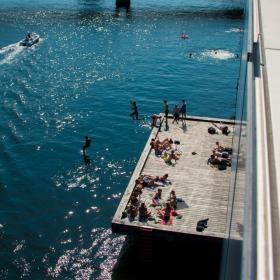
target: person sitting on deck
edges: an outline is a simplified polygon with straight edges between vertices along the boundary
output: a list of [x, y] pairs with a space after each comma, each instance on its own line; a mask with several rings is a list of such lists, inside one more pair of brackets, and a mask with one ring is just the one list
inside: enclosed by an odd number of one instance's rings
[[223, 125], [221, 121], [219, 125], [218, 125], [214, 123], [211, 124], [216, 127], [222, 134], [228, 135], [230, 132], [229, 128], [228, 127], [228, 126]]
[[174, 190], [171, 190], [170, 195], [169, 193], [169, 198], [167, 200], [170, 204], [173, 210], [174, 208], [176, 211], [177, 207], [177, 200], [176, 195]]
[[159, 177], [159, 181], [163, 183], [164, 184], [169, 183], [167, 184], [171, 184], [171, 183], [168, 179], [168, 174], [167, 173], [163, 175], [164, 176]]
[[148, 210], [144, 202], [142, 203], [141, 204], [139, 208], [139, 219], [146, 219], [151, 216], [151, 212], [149, 211]]
[[128, 209], [127, 212], [130, 216], [133, 220], [137, 215], [138, 211], [137, 207], [135, 207], [135, 206], [131, 204]]
[[170, 203], [168, 202], [167, 202], [165, 207], [164, 210], [158, 210], [158, 214], [161, 219], [166, 222], [170, 220], [171, 216], [176, 216], [178, 215], [176, 211], [173, 209], [172, 208]]
[[218, 140], [215, 144], [214, 148], [212, 149], [219, 152], [223, 152], [225, 148], [219, 144]]
[[135, 193], [136, 197], [140, 196], [142, 193], [143, 185], [141, 184], [139, 179], [138, 178], [135, 182], [134, 195]]
[[159, 206], [161, 205], [162, 189], [158, 189], [156, 193], [154, 195], [152, 199], [152, 202], [150, 206], [154, 207]]
[[180, 153], [175, 153], [175, 152], [173, 149], [170, 154], [169, 154], [165, 152], [162, 158], [163, 158], [166, 163], [171, 164], [174, 159], [175, 163], [179, 158], [180, 157]]
[[216, 157], [221, 158], [229, 158], [229, 153], [224, 151], [221, 152], [216, 150], [212, 150], [212, 154]]
[[130, 199], [131, 204], [135, 206], [136, 205], [137, 205], [139, 201], [137, 197], [137, 194], [133, 192]]

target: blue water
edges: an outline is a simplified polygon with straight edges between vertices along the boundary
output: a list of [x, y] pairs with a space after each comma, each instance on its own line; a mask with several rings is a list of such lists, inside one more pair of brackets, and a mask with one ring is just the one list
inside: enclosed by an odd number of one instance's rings
[[[236, 87], [240, 62], [236, 55], [240, 57], [243, 21], [225, 16], [221, 11], [240, 5], [240, 2], [210, 1], [132, 1], [131, 11], [115, 10], [114, 1], [66, 0], [18, 1], [2, 0], [0, 11], [0, 69], [0, 129], [1, 133], [0, 150], [0, 279], [109, 279], [125, 239], [110, 232], [111, 220], [150, 132], [150, 114], [162, 112], [162, 100], [166, 98], [171, 106], [186, 98], [188, 114], [192, 115], [227, 118], [235, 118]], [[38, 45], [29, 49], [19, 48], [17, 43], [28, 31], [35, 31], [43, 38]], [[87, 150], [92, 164], [85, 165], [81, 150], [85, 134], [93, 139], [92, 146]], [[141, 120], [136, 122], [129, 118], [131, 99], [138, 102]], [[182, 32], [189, 34], [189, 40], [179, 39]]]

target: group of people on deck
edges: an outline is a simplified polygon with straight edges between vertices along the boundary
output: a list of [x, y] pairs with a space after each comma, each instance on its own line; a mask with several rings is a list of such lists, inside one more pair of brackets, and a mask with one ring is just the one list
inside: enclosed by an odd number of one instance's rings
[[180, 157], [182, 153], [181, 152], [178, 147], [179, 141], [173, 141], [172, 138], [166, 138], [162, 141], [158, 138], [155, 139], [153, 138], [150, 143], [151, 148], [155, 150], [155, 154], [158, 156], [161, 156], [168, 165], [174, 161], [176, 162]]
[[[183, 123], [184, 122], [186, 117], [186, 100], [183, 99], [182, 102], [181, 107], [178, 107], [178, 105], [174, 105], [173, 112], [173, 125], [176, 121], [177, 125], [179, 122], [180, 116]], [[163, 103], [164, 113], [166, 121], [167, 123], [169, 112], [169, 105], [166, 99], [165, 101], [164, 99]]]
[[[141, 200], [141, 196], [145, 187], [156, 187], [163, 186], [166, 184], [172, 184], [168, 179], [168, 174], [161, 176], [145, 175], [141, 175], [136, 181], [134, 190], [130, 198], [128, 207], [127, 208], [127, 213], [131, 219], [135, 219], [138, 215], [139, 220], [145, 220], [149, 218], [153, 218], [154, 219], [158, 218], [164, 221], [168, 221], [172, 216], [176, 216], [178, 215], [176, 211], [177, 207], [177, 200], [176, 195], [174, 190], [171, 190], [168, 197], [165, 202], [162, 198], [162, 188], [158, 188], [153, 195], [152, 199], [148, 205]], [[156, 209], [156, 217], [152, 217], [154, 212], [153, 209]]]
[[221, 146], [219, 142], [216, 142], [216, 143], [212, 150], [212, 153], [209, 158], [207, 162], [207, 164], [210, 164], [211, 166], [218, 167], [218, 169], [222, 170], [226, 169], [227, 166], [231, 166], [231, 159], [232, 149], [230, 148]]

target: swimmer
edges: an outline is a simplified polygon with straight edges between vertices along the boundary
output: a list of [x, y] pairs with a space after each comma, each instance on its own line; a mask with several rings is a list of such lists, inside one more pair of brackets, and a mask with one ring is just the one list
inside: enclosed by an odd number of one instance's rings
[[92, 140], [87, 136], [85, 136], [85, 143], [83, 147], [83, 153], [85, 153], [85, 149], [89, 147], [90, 147], [91, 143]]
[[190, 53], [189, 55], [190, 59], [192, 57], [192, 53]]
[[188, 35], [183, 33], [181, 35], [181, 39], [187, 39], [188, 37]]

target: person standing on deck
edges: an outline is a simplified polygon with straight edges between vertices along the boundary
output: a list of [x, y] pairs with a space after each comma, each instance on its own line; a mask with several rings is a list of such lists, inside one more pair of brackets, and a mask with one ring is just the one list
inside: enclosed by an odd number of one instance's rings
[[136, 102], [134, 101], [135, 102], [131, 102], [131, 105], [132, 111], [130, 115], [131, 116], [133, 120], [138, 120], [138, 108]]
[[180, 111], [180, 112], [182, 118], [182, 122], [184, 122], [184, 118], [186, 118], [186, 102], [183, 98], [182, 103], [182, 105]]
[[177, 105], [175, 105], [173, 111], [173, 116], [174, 118], [172, 124], [174, 124], [175, 120], [177, 124], [178, 124], [180, 112], [180, 110]]
[[166, 123], [167, 122], [169, 111], [169, 106], [166, 99], [165, 101], [164, 99], [163, 104], [164, 110], [164, 114], [166, 119]]
[[89, 147], [90, 147], [92, 140], [87, 136], [85, 136], [85, 143], [83, 147], [83, 154], [85, 154], [85, 150]]

